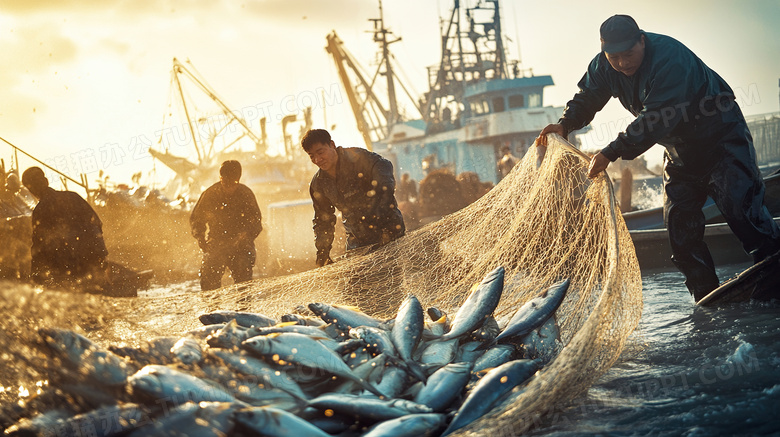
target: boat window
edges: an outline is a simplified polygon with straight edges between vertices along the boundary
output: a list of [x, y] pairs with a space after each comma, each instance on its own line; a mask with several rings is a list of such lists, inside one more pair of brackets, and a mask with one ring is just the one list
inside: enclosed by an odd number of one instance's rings
[[509, 108], [511, 109], [516, 108], [520, 108], [524, 106], [524, 95], [520, 94], [516, 94], [518, 95], [513, 95], [509, 96]]
[[542, 97], [540, 93], [530, 93], [529, 96], [529, 102], [528, 106], [531, 107], [540, 107], [542, 104]]
[[503, 112], [505, 109], [505, 102], [503, 97], [496, 97], [492, 99], [493, 105], [493, 112]]

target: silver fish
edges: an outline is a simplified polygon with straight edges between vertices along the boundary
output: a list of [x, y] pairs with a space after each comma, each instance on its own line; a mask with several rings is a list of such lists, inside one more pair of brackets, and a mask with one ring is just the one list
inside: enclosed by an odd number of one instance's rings
[[168, 400], [177, 404], [182, 404], [188, 401], [197, 402], [238, 402], [235, 398], [220, 387], [184, 372], [166, 366], [154, 365], [148, 365], [143, 368], [128, 378], [128, 392], [140, 400], [150, 399], [155, 401]]
[[[418, 348], [418, 355], [417, 359], [420, 363], [425, 364], [445, 365], [451, 362], [455, 357], [458, 347], [458, 338], [445, 341], [424, 341]], [[443, 335], [446, 331], [448, 327], [447, 316], [445, 315], [436, 321], [428, 325], [430, 338], [437, 338]]]
[[185, 336], [180, 338], [170, 349], [170, 353], [183, 363], [188, 365], [200, 362], [203, 358], [203, 354], [200, 342], [193, 338]]
[[515, 337], [521, 337], [526, 335], [543, 324], [547, 319], [553, 315], [562, 302], [568, 289], [570, 282], [569, 278], [553, 284], [540, 295], [530, 300], [521, 306], [506, 326], [496, 338], [494, 342], [499, 342]]
[[358, 418], [379, 421], [392, 419], [404, 416], [410, 414], [431, 413], [433, 411], [428, 407], [411, 401], [400, 399], [392, 399], [388, 400], [347, 394], [325, 394], [314, 399], [310, 402], [310, 406], [322, 410], [332, 410], [337, 413], [346, 414]]
[[225, 324], [223, 323], [219, 323], [217, 324], [213, 324], [205, 325], [189, 331], [185, 332], [183, 335], [187, 336], [201, 340], [205, 340], [208, 336], [223, 328]]
[[236, 349], [240, 347], [241, 343], [249, 337], [248, 328], [239, 325], [237, 321], [234, 319], [223, 325], [223, 328], [206, 337], [206, 341], [209, 346], [213, 348]]
[[272, 326], [278, 323], [276, 320], [261, 314], [226, 310], [219, 310], [209, 313], [200, 315], [199, 320], [205, 325], [221, 323], [227, 323], [231, 320], [235, 320], [240, 325], [248, 328], [253, 326], [262, 327]]
[[360, 326], [349, 330], [350, 336], [356, 338], [363, 340], [367, 345], [367, 349], [373, 353], [386, 355], [388, 359], [397, 365], [400, 365], [411, 374], [421, 381], [427, 380], [427, 376], [421, 366], [415, 360], [404, 360], [400, 357], [389, 332], [379, 328], [364, 326]]
[[329, 372], [337, 376], [357, 382], [365, 389], [381, 397], [382, 395], [373, 385], [355, 376], [347, 364], [331, 349], [321, 343], [318, 339], [295, 333], [282, 333], [265, 336], [255, 336], [243, 342], [242, 347], [280, 364], [291, 363], [322, 370]]
[[296, 314], [286, 314], [281, 316], [280, 321], [283, 323], [290, 322], [294, 322], [297, 324], [305, 326], [314, 326], [316, 327], [325, 325], [325, 322], [323, 320], [305, 316]]
[[438, 339], [441, 341], [450, 340], [470, 333], [481, 326], [487, 317], [491, 315], [497, 306], [499, 302], [503, 289], [504, 275], [505, 271], [503, 267], [499, 266], [485, 276], [483, 280], [476, 286], [459, 309], [453, 318], [450, 331]]
[[392, 329], [390, 335], [392, 341], [399, 356], [407, 365], [414, 376], [423, 381], [426, 381], [427, 376], [412, 359], [412, 354], [417, 347], [420, 341], [424, 324], [424, 317], [422, 307], [418, 299], [414, 296], [410, 295], [401, 305], [398, 312]]
[[79, 334], [68, 330], [52, 328], [42, 328], [37, 330], [49, 348], [68, 361], [80, 374], [103, 384], [114, 386], [125, 384], [128, 377], [136, 370], [125, 361], [118, 356]]
[[435, 372], [430, 376], [428, 381], [414, 397], [415, 402], [428, 406], [435, 412], [443, 412], [462, 394], [464, 389], [469, 381], [471, 376], [472, 364], [468, 362], [460, 362], [446, 365]]
[[551, 316], [543, 325], [527, 334], [521, 341], [522, 346], [524, 347], [527, 358], [539, 358], [543, 364], [546, 364], [554, 358], [563, 346], [560, 337], [560, 333], [555, 316]]
[[352, 328], [360, 326], [383, 327], [383, 322], [364, 313], [355, 307], [339, 305], [330, 305], [322, 303], [311, 303], [308, 306], [311, 311], [327, 323], [334, 324], [337, 328], [343, 332], [347, 332]]
[[129, 403], [118, 405], [103, 406], [87, 412], [61, 419], [53, 423], [49, 423], [48, 427], [35, 434], [14, 433], [12, 429], [6, 430], [6, 435], [32, 435], [66, 437], [80, 437], [86, 435], [98, 437], [107, 437], [124, 435], [136, 429], [152, 423], [149, 416], [150, 409], [141, 405]]
[[140, 428], [132, 432], [128, 437], [189, 437], [193, 436], [206, 437], [223, 437], [227, 435], [231, 435], [234, 427], [233, 415], [246, 406], [242, 403], [218, 402], [187, 402], [172, 409], [166, 410], [164, 414], [154, 420], [152, 424]]
[[484, 354], [484, 350], [480, 349], [483, 343], [475, 341], [471, 341], [459, 345], [454, 362], [460, 362], [464, 361], [469, 362], [475, 362]]
[[395, 398], [406, 389], [408, 378], [408, 372], [402, 368], [393, 366], [387, 366], [384, 370], [379, 383], [375, 384], [376, 388], [388, 398]]
[[210, 352], [219, 358], [230, 368], [234, 371], [247, 376], [251, 376], [257, 378], [257, 383], [267, 386], [269, 388], [276, 388], [285, 392], [298, 399], [305, 400], [309, 398], [303, 391], [300, 386], [283, 371], [274, 369], [263, 361], [252, 356], [248, 355], [246, 351], [236, 351], [214, 350]]
[[287, 437], [296, 436], [319, 437], [330, 437], [330, 435], [315, 426], [293, 414], [280, 409], [269, 407], [256, 407], [240, 410], [235, 412], [233, 417], [237, 423], [258, 435], [269, 437]]
[[442, 428], [446, 422], [446, 415], [434, 413], [427, 413], [423, 414], [412, 414], [382, 422], [372, 427], [362, 437], [421, 437], [438, 435], [438, 431]]
[[474, 363], [473, 372], [478, 373], [501, 365], [511, 360], [513, 355], [517, 352], [517, 350], [514, 345], [498, 344], [485, 351], [483, 355], [478, 358]]
[[460, 407], [442, 436], [447, 435], [469, 424], [489, 411], [514, 388], [523, 383], [536, 373], [541, 363], [537, 360], [528, 360], [522, 359], [508, 362], [491, 370], [476, 384]]

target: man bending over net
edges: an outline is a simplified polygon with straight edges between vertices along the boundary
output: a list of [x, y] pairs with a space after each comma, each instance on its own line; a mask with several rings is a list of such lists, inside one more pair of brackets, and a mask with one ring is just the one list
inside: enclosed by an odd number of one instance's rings
[[405, 225], [394, 195], [395, 185], [392, 163], [381, 156], [365, 149], [337, 147], [327, 131], [322, 129], [312, 129], [307, 132], [300, 143], [318, 169], [310, 184], [310, 193], [315, 213], [313, 223], [317, 253], [316, 266], [322, 266], [333, 262], [330, 257], [336, 222], [335, 209], [341, 211], [347, 238], [347, 250], [370, 245], [383, 245], [404, 235]]

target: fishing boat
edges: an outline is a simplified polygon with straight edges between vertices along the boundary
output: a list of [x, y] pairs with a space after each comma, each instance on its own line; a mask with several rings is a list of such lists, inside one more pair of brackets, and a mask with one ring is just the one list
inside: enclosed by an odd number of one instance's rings
[[[455, 1], [441, 34], [441, 55], [437, 65], [428, 68], [428, 90], [420, 96], [411, 95], [409, 87], [399, 77], [390, 45], [400, 40], [385, 25], [380, 1], [379, 18], [371, 19], [373, 40], [379, 44], [380, 61], [375, 72], [369, 74], [349, 52], [335, 31], [327, 35], [326, 49], [333, 59], [366, 148], [376, 152], [393, 162], [397, 180], [406, 172], [412, 180], [420, 181], [422, 191], [426, 178], [436, 174], [441, 182], [446, 179], [442, 172], [449, 173], [449, 180], [453, 181], [460, 175], [471, 175], [463, 179], [491, 185], [499, 181], [501, 177], [496, 165], [505, 147], [516, 156], [522, 156], [527, 151], [542, 128], [558, 120], [564, 108], [544, 105], [544, 89], [555, 84], [550, 75], [534, 75], [531, 70], [522, 70], [519, 61], [508, 61], [502, 26], [500, 1], [478, 2]], [[451, 213], [475, 199], [458, 199], [466, 189], [442, 189], [454, 207], [439, 213]], [[419, 196], [421, 210], [426, 211], [424, 203], [431, 196]], [[570, 140], [576, 141], [576, 135], [586, 130], [570, 134]], [[408, 211], [402, 210], [410, 230]]]

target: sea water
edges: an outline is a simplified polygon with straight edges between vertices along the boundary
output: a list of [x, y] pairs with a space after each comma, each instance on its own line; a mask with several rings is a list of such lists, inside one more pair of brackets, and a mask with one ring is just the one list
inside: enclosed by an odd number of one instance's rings
[[[618, 362], [589, 389], [586, 394], [541, 416], [527, 434], [550, 436], [598, 435], [623, 436], [689, 436], [780, 435], [780, 303], [754, 301], [711, 308], [696, 306], [683, 283], [683, 276], [676, 272], [650, 272], [643, 274], [643, 314], [639, 325]], [[748, 265], [720, 268], [718, 273], [722, 281], [732, 277]]]

